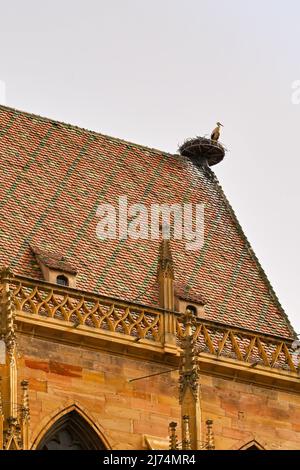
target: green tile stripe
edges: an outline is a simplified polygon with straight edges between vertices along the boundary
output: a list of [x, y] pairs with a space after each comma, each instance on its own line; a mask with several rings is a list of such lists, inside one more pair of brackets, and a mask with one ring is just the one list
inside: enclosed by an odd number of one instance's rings
[[141, 296], [143, 296], [146, 291], [149, 287], [149, 283], [153, 278], [153, 277], [156, 273], [159, 255], [159, 253], [157, 257], [152, 263], [149, 270], [144, 278], [142, 283], [138, 291], [137, 296], [132, 300], [137, 301], [138, 301]]
[[[138, 301], [139, 298], [144, 294], [148, 287], [150, 280], [152, 280], [155, 273], [156, 273], [159, 257], [159, 252], [158, 250], [157, 256], [153, 262], [152, 262], [150, 267], [145, 277], [144, 278], [142, 283], [134, 300], [134, 301]], [[190, 200], [190, 196], [194, 188], [198, 182], [199, 180], [195, 178], [191, 185], [187, 187], [183, 196], [182, 201], [183, 204], [189, 201]]]
[[244, 247], [237, 263], [230, 279], [227, 290], [225, 296], [225, 297], [220, 307], [219, 315], [222, 316], [226, 313], [228, 301], [230, 300], [233, 289], [235, 285], [241, 269], [243, 262], [248, 251], [247, 247]]
[[35, 234], [37, 233], [43, 222], [55, 204], [55, 203], [62, 193], [64, 188], [68, 181], [76, 169], [77, 166], [82, 158], [86, 153], [89, 146], [96, 138], [94, 135], [91, 135], [86, 142], [73, 162], [68, 169], [68, 170], [62, 181], [60, 183], [54, 195], [51, 199], [48, 205], [43, 213], [39, 218], [30, 233], [25, 239], [22, 244], [18, 252], [11, 262], [12, 267], [16, 266], [20, 258], [28, 246]]
[[[88, 228], [91, 220], [95, 215], [97, 208], [101, 202], [104, 198], [106, 194], [109, 189], [114, 177], [119, 169], [118, 165], [115, 165], [112, 174], [111, 172], [102, 187], [101, 192], [99, 196], [94, 204], [92, 209], [89, 213], [84, 222], [80, 231], [75, 239], [71, 244], [67, 252], [68, 257], [73, 255], [76, 246]], [[115, 158], [114, 162], [121, 163], [126, 157], [131, 147], [130, 145], [127, 145], [125, 150], [117, 161]], [[107, 156], [103, 153], [103, 155], [106, 160]]]
[[[126, 239], [124, 240], [120, 240], [117, 245], [117, 246], [105, 266], [100, 277], [99, 277], [95, 287], [96, 291], [104, 281], [110, 269], [113, 265], [123, 245], [126, 241]], [[167, 157], [168, 156], [164, 155], [159, 164], [155, 170], [154, 174], [150, 180], [146, 188], [145, 189], [140, 202], [147, 196], [153, 187], [162, 169], [164, 164]]]
[[191, 286], [192, 286], [196, 276], [197, 276], [200, 269], [204, 262], [205, 256], [209, 246], [212, 238], [217, 229], [218, 225], [220, 221], [224, 211], [224, 207], [222, 208], [221, 208], [214, 220], [211, 228], [207, 236], [204, 241], [204, 244], [201, 250], [201, 252], [198, 258], [192, 273], [189, 279], [185, 288], [185, 294], [187, 294]]
[[[269, 307], [271, 303], [269, 299], [268, 303], [263, 304], [259, 315], [255, 327], [256, 330], [260, 328], [263, 324], [265, 322], [269, 324], [269, 322], [267, 322], [265, 318], [268, 311]], [[272, 326], [271, 324], [270, 326]]]
[[18, 116], [18, 113], [15, 111], [14, 111], [12, 116], [11, 116], [7, 125], [7, 126], [0, 131], [0, 138], [4, 136], [9, 130], [12, 126]]
[[3, 208], [5, 205], [9, 200], [14, 193], [18, 185], [21, 181], [25, 173], [27, 173], [30, 168], [35, 161], [35, 160], [42, 148], [43, 148], [53, 132], [54, 129], [49, 129], [46, 134], [39, 143], [37, 147], [30, 155], [30, 157], [23, 169], [18, 175], [2, 199], [0, 203], [0, 208]]

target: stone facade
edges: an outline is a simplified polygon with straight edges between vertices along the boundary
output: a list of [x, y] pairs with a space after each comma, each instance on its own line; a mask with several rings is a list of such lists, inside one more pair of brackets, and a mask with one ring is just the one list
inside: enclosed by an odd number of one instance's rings
[[[168, 442], [168, 426], [170, 421], [179, 422], [181, 410], [178, 401], [178, 371], [131, 382], [129, 380], [163, 371], [171, 367], [160, 363], [98, 351], [20, 335], [18, 339], [18, 367], [19, 379], [30, 379], [30, 447], [35, 448], [52, 423], [64, 412], [74, 407], [93, 423], [106, 446], [112, 449], [148, 449], [147, 437], [161, 439], [161, 446], [167, 448]], [[200, 398], [202, 423], [212, 418], [216, 449], [239, 449], [254, 440], [265, 449], [300, 449], [300, 394], [296, 393], [215, 376], [206, 372], [200, 375]]]
[[205, 375], [201, 380], [201, 400], [203, 419], [209, 418], [213, 419], [216, 449], [239, 449], [254, 440], [267, 450], [294, 449], [300, 449], [300, 398], [299, 393], [293, 393], [276, 389], [259, 386], [249, 383], [242, 383], [237, 381]]

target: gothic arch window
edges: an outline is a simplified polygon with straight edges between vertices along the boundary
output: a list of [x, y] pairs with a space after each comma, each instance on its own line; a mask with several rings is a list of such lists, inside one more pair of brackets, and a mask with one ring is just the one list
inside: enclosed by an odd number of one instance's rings
[[38, 445], [37, 450], [104, 450], [106, 447], [94, 430], [85, 420], [80, 414], [73, 410], [59, 418], [47, 432]]
[[249, 451], [256, 450], [254, 451], [260, 450], [264, 450], [264, 447], [260, 445], [257, 441], [253, 440], [252, 440], [240, 448], [239, 450], [245, 450]]

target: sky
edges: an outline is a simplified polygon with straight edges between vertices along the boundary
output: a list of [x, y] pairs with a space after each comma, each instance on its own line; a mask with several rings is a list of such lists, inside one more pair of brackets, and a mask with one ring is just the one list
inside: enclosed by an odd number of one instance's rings
[[300, 2], [296, 0], [213, 0], [53, 0], [49, 1], [27, 0], [0, 0], [0, 101], [12, 107], [73, 124], [137, 143], [174, 153], [186, 138], [210, 133], [218, 120], [224, 125], [221, 138], [228, 150], [226, 157], [214, 170], [250, 242], [296, 331], [300, 334], [300, 298], [298, 294], [300, 257], [298, 244], [300, 223], [299, 219], [300, 121]]

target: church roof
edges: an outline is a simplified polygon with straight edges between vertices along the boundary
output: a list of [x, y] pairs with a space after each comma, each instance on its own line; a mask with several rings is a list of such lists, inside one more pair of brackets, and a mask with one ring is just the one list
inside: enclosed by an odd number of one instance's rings
[[38, 262], [40, 262], [49, 268], [62, 271], [67, 272], [71, 274], [77, 274], [77, 268], [69, 262], [66, 262], [63, 254], [55, 252], [52, 250], [48, 250], [50, 251], [40, 249], [38, 246], [32, 245], [31, 244], [31, 248]]
[[205, 316], [209, 319], [278, 336], [294, 337], [294, 332], [268, 280], [246, 238], [215, 176], [210, 178], [184, 156], [170, 154], [34, 115], [0, 106], [0, 146], [1, 168], [0, 193], [0, 265], [9, 265], [15, 273], [42, 280], [42, 274], [32, 246], [37, 246], [51, 260], [57, 260], [57, 256], [70, 266], [77, 266], [77, 288], [150, 305], [158, 305], [157, 267], [159, 252], [159, 240], [99, 240], [95, 234], [99, 219], [95, 213], [100, 203], [109, 203], [118, 206], [118, 197], [127, 195], [128, 204], [141, 203], [146, 204], [205, 203], [205, 242], [201, 251], [186, 251], [185, 240], [170, 240], [174, 267], [175, 287], [185, 299], [205, 299]]

